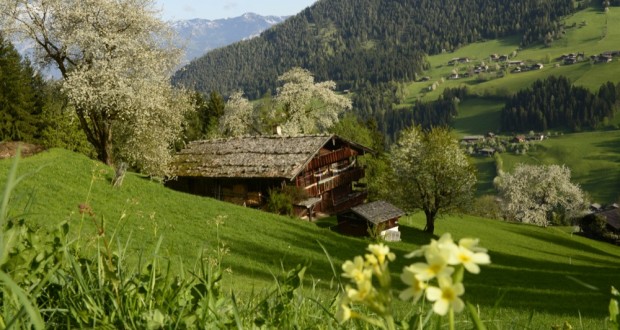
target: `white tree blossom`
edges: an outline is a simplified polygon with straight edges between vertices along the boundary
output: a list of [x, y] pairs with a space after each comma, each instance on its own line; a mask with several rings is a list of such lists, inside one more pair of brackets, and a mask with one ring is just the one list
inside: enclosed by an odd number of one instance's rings
[[341, 114], [352, 108], [351, 100], [345, 96], [339, 95], [334, 91], [336, 84], [332, 81], [315, 83], [314, 78], [310, 72], [304, 69], [296, 67], [285, 73], [277, 79], [283, 85], [277, 89], [273, 102], [264, 103], [262, 107], [255, 107], [244, 97], [242, 92], [237, 92], [232, 95], [226, 105], [225, 112], [220, 121], [220, 133], [225, 136], [237, 136], [247, 134], [269, 134], [274, 126], [279, 126], [283, 134], [294, 136], [302, 134], [313, 134], [326, 132], [332, 126], [339, 121]]
[[529, 165], [519, 164], [512, 173], [505, 174], [497, 179], [497, 185], [503, 204], [503, 210], [507, 219], [520, 222], [546, 226], [555, 222], [560, 223], [580, 215], [586, 208], [586, 198], [578, 185], [571, 183], [571, 173], [569, 168], [563, 165]]
[[240, 136], [254, 133], [258, 133], [254, 125], [255, 117], [255, 111], [253, 105], [243, 96], [243, 92], [239, 91], [231, 95], [229, 99], [226, 103], [224, 113], [220, 119], [219, 124], [220, 133], [224, 136]]
[[426, 216], [426, 231], [433, 233], [435, 217], [440, 213], [454, 211], [464, 206], [472, 199], [476, 181], [475, 169], [469, 162], [466, 155], [460, 148], [458, 142], [450, 134], [448, 130], [441, 128], [435, 128], [428, 132], [424, 132], [418, 126], [404, 131], [392, 151], [391, 165], [394, 173], [394, 180], [393, 189], [402, 206], [409, 209], [422, 209]]
[[192, 109], [189, 96], [184, 91], [171, 88], [170, 77], [180, 59], [180, 51], [174, 47], [170, 27], [159, 19], [152, 0], [0, 0], [0, 15], [2, 28], [12, 34], [34, 41], [36, 59], [39, 64], [51, 64], [59, 70], [63, 78], [63, 89], [74, 107], [89, 141], [96, 149], [99, 159], [111, 165], [124, 160], [149, 174], [164, 174], [172, 143], [178, 136], [185, 113]]
[[334, 81], [327, 81], [316, 83], [310, 71], [296, 67], [281, 75], [278, 79], [283, 85], [277, 89], [277, 94], [274, 100], [276, 108], [270, 115], [275, 123], [279, 123], [283, 133], [290, 135], [307, 134], [324, 132], [335, 123], [338, 122], [339, 116], [346, 111], [352, 108], [351, 100], [345, 96], [339, 95], [334, 92], [336, 85]]

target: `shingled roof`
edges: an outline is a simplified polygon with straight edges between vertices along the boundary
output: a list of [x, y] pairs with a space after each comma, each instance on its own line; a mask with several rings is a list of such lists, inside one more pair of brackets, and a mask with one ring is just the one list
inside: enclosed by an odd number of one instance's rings
[[610, 210], [609, 210], [597, 213], [597, 215], [603, 216], [607, 221], [607, 224], [612, 227], [616, 230], [620, 230], [620, 209], [612, 209]]
[[342, 141], [361, 151], [371, 151], [365, 147], [343, 139], [335, 135], [310, 135], [291, 137], [275, 135], [271, 136], [251, 136], [223, 139], [194, 141], [189, 143], [186, 148], [176, 154], [172, 164], [173, 173], [177, 176], [182, 177], [237, 178], [285, 178], [291, 180], [297, 176], [320, 150], [325, 145], [333, 139]]
[[356, 206], [351, 209], [354, 213], [375, 224], [379, 224], [385, 221], [399, 217], [405, 214], [402, 210], [391, 204], [385, 201], [376, 201]]

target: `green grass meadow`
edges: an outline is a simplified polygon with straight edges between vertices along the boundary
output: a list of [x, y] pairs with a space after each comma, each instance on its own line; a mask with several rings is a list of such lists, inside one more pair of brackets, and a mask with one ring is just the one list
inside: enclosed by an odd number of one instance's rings
[[[453, 88], [467, 86], [473, 94], [481, 96], [504, 97], [529, 86], [537, 79], [544, 79], [552, 75], [568, 77], [574, 84], [594, 90], [598, 89], [602, 83], [607, 81], [620, 82], [620, 59], [616, 58], [612, 63], [602, 64], [591, 64], [587, 61], [571, 65], [564, 65], [556, 59], [563, 54], [584, 52], [586, 57], [606, 51], [618, 50], [620, 46], [620, 8], [612, 6], [606, 14], [599, 8], [594, 7], [576, 13], [565, 19], [565, 34], [561, 39], [554, 41], [549, 47], [539, 44], [520, 49], [518, 36], [475, 43], [458, 49], [454, 52], [435, 55], [428, 58], [432, 69], [423, 74], [432, 78], [428, 81], [411, 83], [408, 87], [405, 102], [412, 103], [418, 99], [429, 101], [434, 100], [448, 87]], [[484, 81], [475, 76], [453, 80], [446, 79], [455, 68], [461, 73], [469, 67], [473, 67], [483, 61], [490, 66], [494, 64], [488, 59], [491, 54], [503, 54], [510, 55], [513, 51], [517, 53], [513, 60], [520, 60], [530, 64], [543, 63], [544, 69], [519, 73], [507, 73], [505, 77]], [[448, 61], [457, 57], [469, 57], [471, 62], [449, 67]], [[439, 83], [436, 90], [428, 92], [428, 87], [435, 82]]]
[[580, 184], [582, 188], [591, 196], [594, 201], [605, 204], [617, 202], [620, 195], [620, 131], [602, 131], [567, 134], [559, 136], [554, 136], [539, 143], [525, 155], [517, 155], [509, 153], [502, 154], [503, 162], [505, 171], [511, 171], [518, 163], [531, 164], [564, 164], [571, 169], [573, 181]]
[[498, 132], [500, 123], [500, 111], [504, 106], [505, 100], [501, 99], [477, 98], [469, 98], [460, 102], [458, 106], [459, 115], [454, 121], [454, 133], [460, 136], [473, 135], [483, 135], [489, 132]]
[[[53, 226], [68, 219], [74, 234], [79, 236], [87, 250], [97, 234], [95, 223], [105, 222], [105, 236], [128, 245], [129, 254], [134, 261], [141, 257], [151, 256], [159, 239], [164, 239], [157, 255], [177, 266], [190, 269], [204, 249], [211, 252], [222, 242], [229, 251], [223, 261], [226, 272], [223, 283], [226, 290], [233, 290], [239, 297], [272, 285], [274, 276], [303, 262], [310, 264], [305, 278], [328, 298], [335, 294], [336, 281], [330, 260], [339, 274], [343, 261], [364, 253], [369, 240], [339, 235], [328, 228], [335, 220], [328, 219], [315, 223], [284, 217], [170, 190], [159, 183], [129, 172], [121, 188], [113, 188], [110, 183], [112, 170], [79, 154], [59, 149], [53, 149], [20, 161], [19, 174], [28, 174], [20, 183], [12, 196], [10, 214], [41, 226]], [[542, 228], [468, 216], [448, 216], [437, 221], [436, 235], [450, 231], [455, 239], [463, 237], [478, 237], [492, 258], [492, 265], [484, 266], [480, 275], [466, 274], [466, 299], [480, 308], [482, 318], [493, 329], [545, 329], [567, 321], [577, 329], [604, 328], [611, 285], [620, 287], [620, 247], [584, 238], [572, 233], [573, 228]], [[392, 264], [394, 283], [401, 283], [396, 274], [415, 260], [404, 259], [403, 255], [429, 242], [432, 237], [422, 231], [424, 220], [420, 213], [401, 218], [400, 229], [403, 241], [388, 244], [398, 257]], [[95, 217], [80, 214], [79, 204], [91, 205]], [[0, 177], [5, 178], [12, 160], [1, 160]], [[399, 301], [395, 307], [404, 314], [411, 306]], [[321, 245], [331, 257], [326, 256]]]

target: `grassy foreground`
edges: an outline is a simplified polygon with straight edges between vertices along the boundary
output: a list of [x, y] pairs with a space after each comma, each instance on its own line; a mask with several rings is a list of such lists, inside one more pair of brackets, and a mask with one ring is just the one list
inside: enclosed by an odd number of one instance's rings
[[[160, 184], [130, 173], [120, 189], [112, 188], [109, 182], [112, 174], [110, 169], [84, 157], [64, 150], [54, 149], [21, 161], [19, 173], [32, 173], [17, 187], [10, 205], [12, 216], [20, 214], [29, 221], [44, 226], [53, 226], [67, 218], [78, 235], [79, 229], [86, 248], [97, 232], [92, 218], [79, 213], [78, 204], [89, 204], [98, 223], [105, 222], [106, 236], [115, 231], [121, 242], [129, 242], [129, 252], [136, 258], [153, 252], [159, 238], [164, 238], [158, 255], [190, 268], [203, 249], [214, 250], [218, 241], [225, 243], [229, 251], [224, 258], [224, 266], [231, 271], [224, 275], [223, 285], [241, 295], [273, 284], [273, 275], [305, 261], [311, 263], [306, 275], [324, 295], [335, 294], [334, 278], [330, 263], [318, 242], [322, 244], [329, 253], [338, 273], [343, 261], [364, 253], [368, 241], [338, 235], [325, 228], [329, 221], [313, 224], [168, 190]], [[435, 234], [451, 232], [456, 239], [467, 236], [480, 238], [482, 246], [488, 248], [492, 261], [478, 276], [466, 277], [466, 299], [480, 306], [483, 319], [499, 328], [545, 328], [567, 321], [578, 329], [604, 328], [611, 284], [620, 288], [620, 247], [589, 240], [572, 234], [572, 228], [541, 228], [465, 216], [440, 219]], [[401, 256], [429, 242], [431, 237], [421, 231], [423, 220], [422, 215], [414, 215], [401, 220], [402, 242], [388, 244], [398, 257], [392, 265], [393, 274], [399, 273], [403, 267], [413, 262]], [[0, 163], [0, 177], [5, 178], [11, 162], [3, 159]], [[396, 307], [402, 310], [410, 307], [400, 302]], [[395, 277], [394, 282], [398, 286], [401, 281]]]

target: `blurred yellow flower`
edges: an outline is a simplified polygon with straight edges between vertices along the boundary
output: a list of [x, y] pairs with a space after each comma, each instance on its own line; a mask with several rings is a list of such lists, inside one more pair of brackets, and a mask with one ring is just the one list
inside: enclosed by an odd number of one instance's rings
[[454, 253], [450, 256], [449, 265], [455, 265], [462, 264], [469, 273], [477, 274], [480, 272], [480, 268], [478, 265], [491, 263], [489, 255], [485, 252], [474, 252], [464, 247], [460, 246], [455, 249]]
[[346, 287], [346, 293], [349, 300], [354, 302], [357, 301], [363, 301], [366, 299], [370, 299], [374, 298], [376, 289], [372, 285], [370, 278], [366, 281], [359, 282], [355, 285], [357, 285], [357, 289], [353, 288], [349, 286]]
[[426, 289], [427, 285], [424, 281], [419, 280], [411, 266], [403, 268], [403, 272], [400, 276], [402, 281], [409, 286], [409, 287], [401, 292], [399, 296], [400, 300], [410, 300], [413, 296], [413, 303], [415, 304], [420, 298], [423, 294], [425, 289]]
[[372, 273], [370, 269], [365, 269], [365, 265], [364, 260], [361, 256], [356, 256], [353, 261], [347, 260], [342, 266], [343, 272], [344, 270], [343, 277], [350, 278], [353, 282], [357, 283], [365, 281], [371, 277]]
[[434, 302], [433, 306], [433, 310], [435, 313], [444, 316], [451, 308], [456, 312], [461, 312], [464, 307], [464, 302], [458, 297], [464, 294], [464, 287], [462, 283], [456, 283], [455, 285], [450, 277], [439, 277], [438, 280], [439, 288], [430, 286], [426, 289], [426, 298], [430, 301]]
[[336, 318], [339, 323], [343, 323], [351, 318], [351, 310], [346, 303], [341, 303], [335, 315]]
[[387, 259], [392, 262], [395, 258], [395, 254], [391, 252], [390, 251], [389, 247], [383, 244], [384, 243], [381, 243], [377, 244], [370, 244], [367, 249], [375, 256], [378, 263], [380, 265], [384, 264], [385, 260]]
[[437, 253], [429, 253], [426, 257], [427, 263], [421, 262], [412, 264], [408, 267], [409, 271], [415, 273], [417, 278], [422, 281], [427, 281], [432, 279], [436, 277], [441, 277], [450, 276], [454, 272], [454, 268], [448, 266], [448, 260], [444, 254], [441, 251], [437, 250]]

